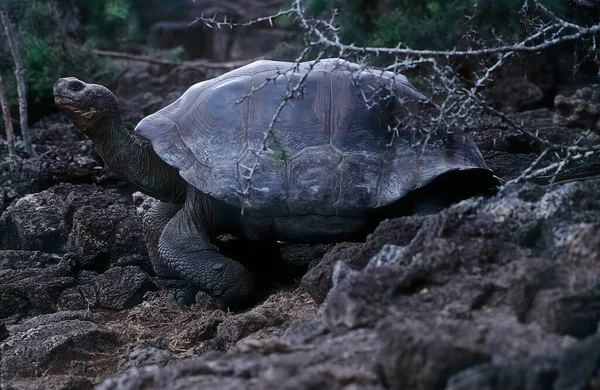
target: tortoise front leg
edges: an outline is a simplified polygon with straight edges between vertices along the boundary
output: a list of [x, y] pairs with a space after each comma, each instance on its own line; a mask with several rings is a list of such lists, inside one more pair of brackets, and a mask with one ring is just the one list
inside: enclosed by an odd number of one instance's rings
[[182, 207], [181, 205], [159, 202], [150, 208], [143, 218], [142, 229], [149, 258], [155, 272], [159, 279], [159, 283], [166, 292], [168, 298], [176, 301], [181, 304], [186, 305], [194, 302], [197, 291], [196, 287], [179, 278], [178, 274], [168, 267], [160, 259], [158, 248], [160, 237], [165, 227], [168, 223]]
[[202, 213], [202, 208], [188, 200], [182, 209], [168, 222], [159, 239], [159, 252], [161, 260], [167, 267], [176, 272], [182, 278], [213, 297], [221, 307], [240, 307], [246, 305], [253, 296], [255, 289], [253, 276], [243, 265], [219, 253], [217, 247], [210, 243], [207, 220], [210, 214]]

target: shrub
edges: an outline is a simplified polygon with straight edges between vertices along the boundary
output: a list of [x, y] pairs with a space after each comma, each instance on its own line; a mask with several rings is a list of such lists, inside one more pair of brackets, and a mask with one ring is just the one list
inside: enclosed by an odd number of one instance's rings
[[[456, 45], [460, 38], [473, 27], [484, 36], [492, 29], [497, 33], [507, 36], [518, 34], [521, 30], [519, 13], [523, 0], [425, 0], [421, 1], [405, 0], [307, 0], [306, 7], [314, 16], [327, 17], [336, 8], [338, 12], [337, 21], [340, 28], [340, 36], [345, 43], [353, 43], [363, 46], [380, 46], [395, 47], [400, 41], [415, 49], [449, 49]], [[565, 11], [565, 2], [561, 0], [550, 0], [546, 2], [549, 7], [562, 15]], [[473, 16], [473, 23], [468, 23], [468, 16]]]
[[[126, 32], [130, 33], [132, 29], [127, 19], [130, 15], [127, 5], [128, 0], [85, 0], [86, 7], [83, 11], [75, 7], [77, 1], [45, 0], [5, 0], [5, 8], [17, 30], [19, 42], [25, 73], [25, 78], [28, 94], [28, 100], [33, 104], [31, 112], [41, 107], [52, 98], [52, 88], [57, 79], [66, 75], [89, 79], [100, 80], [113, 74], [107, 62], [93, 54], [93, 50], [103, 43], [108, 44], [119, 40]], [[5, 38], [1, 37], [0, 47], [5, 55], [0, 60], [0, 71], [5, 79], [8, 98], [12, 106], [17, 104], [16, 83], [14, 79], [12, 59]], [[93, 23], [86, 27], [82, 23], [84, 11], [95, 18]], [[103, 13], [90, 12], [90, 9]]]

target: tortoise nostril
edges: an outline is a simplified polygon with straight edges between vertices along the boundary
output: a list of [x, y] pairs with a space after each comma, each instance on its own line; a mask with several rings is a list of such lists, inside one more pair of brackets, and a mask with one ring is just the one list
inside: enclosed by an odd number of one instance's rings
[[73, 91], [78, 91], [82, 90], [84, 86], [82, 82], [78, 81], [72, 81], [69, 85], [69, 89]]

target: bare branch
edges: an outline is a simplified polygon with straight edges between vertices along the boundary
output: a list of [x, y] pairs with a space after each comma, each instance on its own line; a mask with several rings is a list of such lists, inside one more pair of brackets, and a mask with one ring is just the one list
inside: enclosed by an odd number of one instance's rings
[[15, 75], [17, 83], [18, 96], [19, 100], [19, 115], [21, 131], [27, 154], [31, 157], [37, 156], [32, 145], [28, 121], [27, 94], [24, 75], [25, 71], [19, 50], [17, 39], [15, 35], [13, 27], [8, 16], [4, 10], [0, 8], [0, 20], [2, 21], [10, 50], [12, 55], [15, 66]]
[[4, 83], [0, 74], [0, 104], [2, 108], [2, 112], [4, 120], [6, 134], [6, 138], [8, 146], [9, 154], [9, 158], [14, 162], [18, 161], [18, 157], [16, 153], [15, 144], [15, 139], [9, 107], [5, 92]]

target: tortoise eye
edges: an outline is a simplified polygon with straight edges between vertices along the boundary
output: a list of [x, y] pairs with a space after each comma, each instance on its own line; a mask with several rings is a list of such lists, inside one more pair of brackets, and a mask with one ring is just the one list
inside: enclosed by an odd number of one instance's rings
[[79, 81], [74, 81], [69, 84], [69, 89], [73, 91], [79, 91], [83, 89], [84, 85]]

